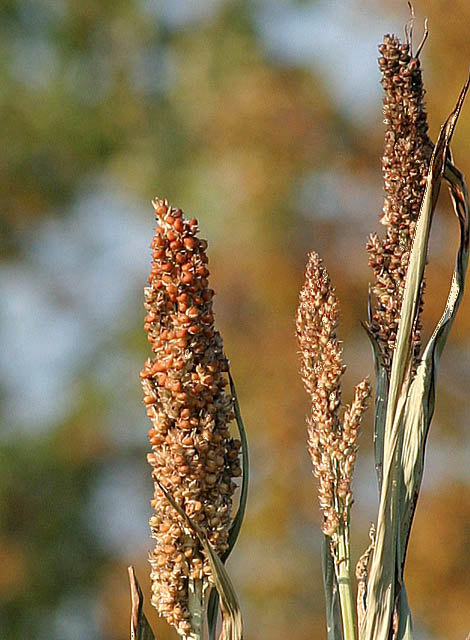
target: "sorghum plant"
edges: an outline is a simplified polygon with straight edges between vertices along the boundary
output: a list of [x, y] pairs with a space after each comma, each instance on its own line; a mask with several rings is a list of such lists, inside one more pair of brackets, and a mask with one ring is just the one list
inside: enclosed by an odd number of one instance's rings
[[[366, 377], [355, 386], [351, 404], [342, 409], [341, 382], [345, 367], [337, 331], [340, 318], [339, 302], [321, 257], [310, 252], [296, 318], [301, 377], [312, 404], [307, 423], [308, 450], [317, 479], [323, 538], [323, 564], [328, 640], [412, 640], [413, 632], [403, 575], [409, 537], [422, 479], [426, 441], [432, 417], [439, 360], [462, 296], [469, 252], [469, 219], [467, 191], [463, 177], [453, 163], [449, 145], [468, 87], [468, 81], [434, 145], [429, 138], [419, 54], [427, 36], [413, 53], [410, 26], [405, 44], [394, 36], [386, 36], [378, 51], [384, 91], [385, 144], [382, 162], [385, 198], [381, 220], [386, 229], [383, 238], [373, 232], [366, 245], [373, 276], [369, 297], [367, 330], [373, 350], [375, 374], [374, 440], [379, 499], [377, 522], [369, 529], [370, 545], [356, 565], [357, 614], [353, 602], [354, 589], [350, 557], [351, 483], [358, 447], [359, 428], [372, 388]], [[154, 201], [158, 225], [152, 245], [153, 262], [145, 297], [145, 327], [154, 354], [141, 373], [145, 404], [152, 424], [149, 435], [152, 452], [148, 455], [155, 487], [150, 527], [157, 546], [151, 555], [152, 603], [183, 638], [203, 639], [206, 629], [211, 640], [215, 638], [219, 605], [222, 616], [221, 640], [242, 639], [241, 613], [224, 563], [238, 535], [246, 502], [248, 472], [246, 439], [235, 392], [221, 338], [214, 326], [212, 291], [208, 286], [207, 243], [198, 237], [197, 221], [188, 220], [165, 200]], [[460, 244], [445, 310], [428, 342], [423, 346], [420, 317], [425, 301], [424, 273], [431, 224], [443, 177], [447, 182], [460, 230]], [[142, 596], [132, 568], [130, 572], [132, 603], [131, 638], [151, 640], [155, 638], [142, 611]], [[232, 519], [232, 503], [237, 477], [243, 475], [240, 505]], [[231, 436], [230, 423], [236, 418], [241, 441]]]
[[370, 384], [365, 378], [356, 386], [352, 405], [345, 410], [342, 422], [339, 416], [341, 401], [341, 377], [344, 371], [342, 352], [336, 334], [339, 311], [338, 301], [328, 275], [318, 255], [314, 252], [309, 255], [304, 286], [301, 291], [297, 319], [297, 333], [301, 359], [301, 373], [304, 385], [311, 398], [311, 415], [308, 420], [308, 449], [319, 485], [319, 499], [323, 517], [322, 531], [331, 541], [331, 553], [333, 557], [345, 631], [349, 629], [348, 635], [353, 634], [353, 601], [350, 574], [349, 531], [350, 508], [352, 502], [351, 481], [357, 450], [358, 430], [370, 391]]
[[[155, 493], [151, 504], [155, 511], [150, 520], [151, 531], [157, 545], [151, 555], [152, 604], [183, 637], [200, 638], [203, 632], [205, 600], [208, 587], [214, 584], [210, 555], [205, 552], [194, 530], [195, 526], [218, 556], [222, 557], [229, 549], [229, 535], [232, 522], [232, 498], [237, 485], [233, 480], [241, 475], [239, 454], [241, 441], [232, 437], [229, 427], [235, 417], [233, 393], [228, 390], [228, 362], [224, 354], [221, 335], [215, 330], [212, 303], [214, 292], [208, 287], [207, 242], [199, 238], [197, 220], [186, 220], [181, 210], [171, 207], [167, 201], [157, 200], [153, 203], [158, 223], [152, 245], [153, 259], [148, 286], [145, 290], [145, 328], [155, 357], [147, 360], [141, 374], [145, 405], [152, 424], [149, 435], [152, 452], [148, 456], [155, 482]], [[178, 505], [190, 520], [190, 525], [178, 511]]]
[[[380, 499], [377, 523], [370, 528], [371, 544], [357, 565], [357, 623], [353, 612], [349, 549], [350, 485], [356, 449], [357, 431], [368, 393], [368, 383], [364, 380], [356, 387], [354, 400], [341, 422], [338, 417], [340, 402], [341, 353], [336, 336], [338, 302], [326, 271], [317, 255], [313, 252], [309, 257], [297, 315], [297, 330], [301, 361], [301, 375], [312, 402], [312, 412], [307, 421], [308, 446], [319, 485], [319, 495], [325, 540], [323, 565], [329, 640], [412, 640], [412, 625], [403, 576], [408, 541], [422, 478], [426, 440], [433, 412], [438, 362], [462, 295], [468, 256], [469, 227], [467, 193], [463, 177], [453, 164], [449, 145], [469, 83], [462, 90], [456, 107], [443, 127], [435, 147], [428, 136], [419, 54], [422, 44], [413, 54], [409, 30], [406, 43], [401, 43], [397, 37], [387, 35], [379, 48], [384, 98], [385, 143], [382, 166], [385, 188], [385, 198], [381, 221], [387, 229], [383, 238], [374, 233], [368, 238], [367, 249], [374, 276], [369, 303], [369, 322], [366, 327], [372, 344], [376, 376], [374, 432], [375, 454]], [[424, 304], [424, 271], [431, 223], [443, 176], [447, 181], [460, 228], [460, 244], [446, 308], [427, 345], [422, 348], [420, 315]]]

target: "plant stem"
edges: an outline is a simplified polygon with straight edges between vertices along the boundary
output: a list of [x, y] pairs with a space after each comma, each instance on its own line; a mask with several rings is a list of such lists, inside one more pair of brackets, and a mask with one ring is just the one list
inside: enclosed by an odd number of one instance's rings
[[204, 622], [204, 594], [203, 581], [200, 579], [196, 579], [190, 578], [188, 588], [188, 604], [191, 615], [191, 624], [193, 631], [192, 638], [197, 638], [197, 640], [202, 640], [203, 636]]
[[348, 524], [341, 523], [338, 534], [338, 543], [336, 551], [336, 572], [339, 591], [340, 605], [342, 619], [344, 640], [357, 640], [354, 613], [354, 609], [352, 587], [350, 573], [349, 540]]

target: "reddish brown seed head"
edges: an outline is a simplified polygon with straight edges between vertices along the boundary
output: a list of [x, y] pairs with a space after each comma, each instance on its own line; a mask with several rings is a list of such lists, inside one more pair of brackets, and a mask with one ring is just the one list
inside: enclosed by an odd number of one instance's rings
[[[231, 518], [232, 496], [236, 486], [231, 480], [240, 473], [238, 449], [234, 448], [227, 425], [233, 418], [232, 398], [225, 391], [227, 365], [220, 336], [215, 330], [212, 306], [213, 291], [208, 288], [207, 243], [197, 237], [197, 220], [185, 220], [181, 211], [170, 206], [165, 200], [155, 200], [154, 205], [158, 223], [153, 243], [153, 262], [145, 297], [146, 317], [145, 326], [154, 356], [145, 366], [141, 375], [144, 388], [144, 400], [152, 426], [149, 435], [152, 452], [148, 458], [154, 478], [159, 481], [200, 525], [219, 554], [225, 551]], [[180, 633], [188, 634], [188, 575], [205, 581], [212, 570], [196, 538], [183, 544], [180, 522], [156, 483], [152, 502], [155, 512], [150, 521], [156, 548], [151, 557], [153, 589], [152, 603]], [[207, 515], [214, 504], [218, 505], [216, 515]]]

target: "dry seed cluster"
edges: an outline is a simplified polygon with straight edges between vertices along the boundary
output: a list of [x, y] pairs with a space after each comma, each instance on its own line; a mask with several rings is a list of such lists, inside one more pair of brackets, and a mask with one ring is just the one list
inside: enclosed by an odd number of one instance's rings
[[[152, 423], [149, 435], [152, 451], [148, 456], [155, 477], [205, 532], [216, 551], [221, 555], [227, 548], [228, 531], [231, 520], [232, 498], [236, 485], [233, 478], [241, 475], [239, 458], [240, 442], [231, 437], [228, 426], [234, 417], [232, 397], [226, 392], [228, 364], [224, 354], [221, 336], [215, 329], [212, 305], [213, 291], [208, 287], [207, 242], [197, 237], [197, 220], [185, 220], [181, 210], [170, 207], [167, 201], [155, 200], [154, 205], [158, 223], [152, 243], [153, 259], [148, 285], [145, 289], [145, 328], [155, 356], [146, 362], [141, 375], [147, 413]], [[191, 635], [190, 613], [188, 606], [188, 579], [202, 580], [205, 585], [211, 579], [209, 563], [198, 542], [184, 526], [179, 517], [156, 485], [152, 505], [156, 511], [150, 520], [152, 535], [157, 544], [151, 555], [152, 602], [181, 635]]]
[[301, 290], [296, 324], [301, 363], [300, 371], [305, 388], [311, 399], [311, 415], [308, 420], [308, 447], [315, 475], [319, 482], [319, 499], [324, 518], [322, 530], [326, 535], [334, 536], [342, 519], [347, 518], [348, 508], [352, 501], [351, 481], [357, 450], [358, 431], [370, 392], [370, 384], [365, 378], [356, 386], [352, 405], [345, 410], [342, 423], [339, 417], [341, 402], [341, 378], [345, 369], [342, 359], [342, 350], [336, 335], [339, 312], [339, 303], [326, 270], [317, 254], [312, 251], [307, 264], [304, 285]]
[[[379, 64], [385, 93], [383, 103], [384, 121], [386, 128], [382, 169], [385, 187], [385, 198], [381, 221], [387, 228], [385, 238], [381, 239], [375, 233], [370, 236], [367, 245], [369, 264], [374, 272], [375, 282], [373, 288], [375, 304], [370, 328], [381, 350], [385, 365], [389, 368], [396, 339], [405, 280], [412, 240], [423, 194], [432, 146], [427, 134], [428, 127], [424, 103], [424, 92], [419, 57], [413, 57], [409, 43], [402, 44], [396, 36], [387, 35], [379, 48], [380, 55]], [[416, 326], [414, 337], [415, 356], [420, 351], [420, 326]]]

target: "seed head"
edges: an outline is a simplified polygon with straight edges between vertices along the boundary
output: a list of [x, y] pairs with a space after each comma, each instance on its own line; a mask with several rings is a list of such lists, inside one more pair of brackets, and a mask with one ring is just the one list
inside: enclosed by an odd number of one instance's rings
[[311, 399], [311, 415], [307, 421], [308, 449], [319, 485], [319, 500], [324, 519], [322, 530], [327, 536], [335, 536], [341, 518], [347, 518], [347, 509], [351, 503], [351, 480], [357, 449], [358, 428], [370, 393], [370, 384], [364, 379], [356, 388], [353, 404], [346, 410], [342, 424], [339, 415], [341, 404], [341, 378], [345, 369], [342, 359], [342, 350], [336, 334], [339, 314], [339, 303], [334, 289], [318, 255], [313, 251], [309, 256], [306, 269], [304, 285], [301, 289], [296, 324], [301, 363], [300, 370], [304, 386]]
[[[154, 356], [146, 362], [141, 375], [146, 409], [152, 425], [148, 435], [153, 450], [148, 456], [153, 476], [170, 492], [174, 499], [203, 530], [216, 551], [221, 554], [226, 550], [235, 484], [232, 479], [240, 475], [239, 441], [232, 438], [228, 427], [234, 417], [232, 397], [226, 391], [229, 364], [224, 354], [221, 335], [215, 330], [212, 300], [214, 292], [208, 286], [207, 242], [197, 237], [197, 221], [184, 218], [181, 210], [171, 207], [167, 201], [155, 200], [153, 204], [157, 218], [156, 232], [152, 242], [153, 258], [148, 287], [144, 290], [146, 315], [144, 324]], [[181, 520], [155, 483], [155, 491], [152, 503], [155, 512], [150, 521], [152, 536], [156, 541], [156, 547], [151, 554], [152, 602], [182, 636], [191, 636], [190, 612], [188, 605], [188, 579], [202, 580], [204, 588], [211, 579], [209, 562], [196, 539]]]
[[[384, 204], [381, 221], [387, 228], [383, 240], [373, 233], [369, 238], [366, 247], [369, 254], [369, 263], [374, 273], [374, 283], [372, 289], [375, 299], [370, 328], [380, 348], [385, 366], [390, 368], [400, 315], [405, 279], [416, 222], [424, 192], [432, 145], [427, 134], [428, 127], [424, 102], [424, 91], [419, 57], [414, 57], [409, 43], [402, 44], [396, 36], [387, 35], [379, 48], [379, 64], [384, 89], [383, 110], [386, 129], [382, 169], [385, 191]], [[418, 321], [414, 335], [414, 348], [415, 356], [419, 354], [421, 325]]]

